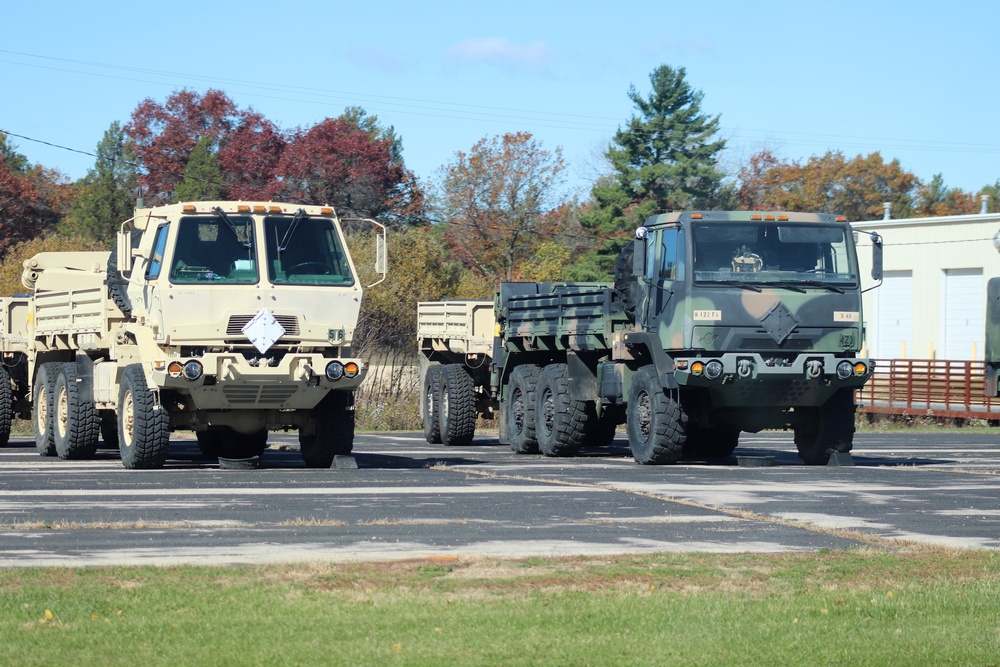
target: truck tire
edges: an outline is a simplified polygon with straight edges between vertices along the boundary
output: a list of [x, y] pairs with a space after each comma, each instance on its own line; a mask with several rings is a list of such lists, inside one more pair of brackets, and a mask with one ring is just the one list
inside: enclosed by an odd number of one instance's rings
[[641, 464], [657, 464], [674, 463], [681, 457], [686, 439], [686, 416], [678, 402], [667, 396], [660, 383], [655, 367], [647, 364], [635, 374], [630, 390], [627, 411], [627, 424], [630, 448], [634, 459]]
[[425, 440], [429, 444], [441, 444], [441, 439], [439, 421], [439, 409], [440, 397], [438, 393], [439, 387], [441, 367], [438, 363], [427, 367], [422, 381], [421, 398], [421, 414], [423, 423]]
[[544, 455], [554, 457], [575, 455], [582, 446], [584, 438], [584, 429], [587, 422], [587, 401], [573, 400], [570, 396], [567, 364], [553, 364], [544, 368], [539, 377], [537, 393], [536, 414], [536, 431], [539, 449]]
[[13, 390], [10, 375], [4, 366], [0, 366], [0, 446], [5, 446], [8, 444], [13, 418]]
[[261, 456], [267, 447], [268, 430], [264, 428], [254, 433], [246, 434], [227, 429], [224, 433], [221, 448], [221, 454], [224, 458], [243, 459]]
[[300, 450], [306, 466], [312, 468], [330, 468], [336, 455], [348, 455], [352, 452], [355, 427], [355, 417], [352, 392], [334, 391], [328, 393], [315, 408], [316, 416], [316, 433], [308, 435], [299, 434]]
[[80, 395], [80, 386], [77, 382], [76, 363], [63, 363], [56, 377], [54, 393], [53, 436], [57, 456], [61, 459], [66, 460], [94, 458], [100, 435], [100, 417], [93, 403]]
[[53, 434], [54, 430], [53, 415], [53, 401], [55, 380], [58, 372], [59, 363], [48, 362], [43, 364], [38, 368], [33, 386], [32, 416], [35, 435], [36, 449], [41, 456], [55, 456], [56, 452]]
[[199, 431], [196, 432], [196, 438], [199, 450], [203, 457], [207, 459], [216, 459], [222, 454], [222, 431], [217, 429], [209, 429], [211, 430]]
[[128, 469], [149, 469], [162, 467], [166, 461], [169, 445], [170, 425], [168, 412], [156, 403], [154, 394], [150, 391], [141, 365], [133, 364], [124, 369], [119, 390], [118, 415], [119, 444], [123, 466]]
[[717, 424], [709, 427], [699, 426], [694, 426], [689, 423], [686, 430], [687, 439], [684, 448], [684, 457], [721, 458], [729, 457], [736, 449], [739, 441], [740, 429], [730, 424]]
[[477, 415], [475, 405], [475, 385], [471, 377], [460, 364], [450, 364], [442, 366], [438, 385], [439, 405], [439, 424], [441, 443], [447, 446], [458, 446], [470, 444], [474, 437]]
[[807, 465], [826, 465], [832, 452], [848, 452], [852, 450], [855, 427], [854, 421], [856, 408], [853, 389], [840, 389], [822, 405], [808, 412], [801, 422], [793, 426], [794, 438], [800, 457]]
[[504, 415], [508, 431], [511, 450], [519, 454], [534, 454], [539, 452], [536, 431], [536, 392], [540, 369], [537, 365], [526, 364], [516, 367], [510, 376]]

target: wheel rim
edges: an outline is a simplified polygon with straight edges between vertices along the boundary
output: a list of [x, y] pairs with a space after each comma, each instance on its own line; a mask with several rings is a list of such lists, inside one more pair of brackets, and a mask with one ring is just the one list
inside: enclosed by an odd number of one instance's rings
[[39, 390], [36, 400], [36, 411], [38, 418], [38, 422], [35, 427], [43, 438], [47, 435], [48, 417], [48, 403], [47, 392], [42, 384]]
[[62, 387], [58, 391], [57, 395], [56, 420], [56, 425], [57, 433], [60, 438], [65, 438], [68, 427], [68, 400], [66, 388]]
[[651, 403], [649, 393], [643, 392], [637, 402], [635, 414], [639, 434], [643, 442], [648, 441], [651, 431], [652, 420], [651, 417]]
[[542, 410], [541, 421], [546, 433], [551, 433], [554, 427], [555, 407], [554, 395], [550, 389], [547, 388], [543, 390], [541, 405]]
[[135, 415], [133, 396], [131, 391], [126, 391], [121, 409], [122, 413], [121, 417], [122, 421], [122, 437], [121, 444], [126, 448], [131, 447], [133, 443]]
[[523, 394], [519, 389], [515, 389], [511, 398], [511, 408], [512, 422], [516, 433], [519, 434], [523, 432], [525, 423], [525, 403]]
[[428, 386], [425, 396], [425, 410], [428, 418], [432, 418], [434, 414], [434, 392], [432, 387]]

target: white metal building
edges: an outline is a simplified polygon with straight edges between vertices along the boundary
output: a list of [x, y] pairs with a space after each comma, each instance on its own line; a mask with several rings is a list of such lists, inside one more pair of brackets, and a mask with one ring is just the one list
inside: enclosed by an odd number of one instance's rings
[[884, 240], [884, 281], [881, 287], [865, 292], [863, 302], [863, 313], [866, 329], [866, 354], [874, 358], [982, 360], [984, 352], [986, 285], [990, 278], [1000, 276], [1000, 254], [995, 244], [1000, 242], [1000, 213], [968, 215], [854, 222], [864, 288], [876, 284], [871, 278], [871, 239], [865, 232], [877, 232]]

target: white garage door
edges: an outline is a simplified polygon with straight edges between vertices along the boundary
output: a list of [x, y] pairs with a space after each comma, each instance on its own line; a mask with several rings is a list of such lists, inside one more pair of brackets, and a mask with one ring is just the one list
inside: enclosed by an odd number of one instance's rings
[[982, 269], [952, 269], [945, 271], [944, 282], [944, 337], [943, 355], [944, 359], [969, 360], [981, 358], [984, 350], [985, 304], [984, 282]]
[[904, 358], [913, 356], [913, 318], [912, 271], [886, 271], [884, 275], [883, 283], [876, 292], [877, 296], [876, 340], [872, 355], [877, 358]]

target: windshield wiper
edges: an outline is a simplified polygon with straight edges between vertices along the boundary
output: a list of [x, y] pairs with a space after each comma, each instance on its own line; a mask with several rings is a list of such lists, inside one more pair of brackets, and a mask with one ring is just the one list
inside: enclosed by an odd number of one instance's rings
[[736, 286], [749, 290], [757, 292], [761, 292], [762, 288], [757, 284], [736, 280], [717, 280], [715, 281], [711, 281], [712, 284], [720, 284]]
[[277, 249], [277, 252], [280, 253], [287, 249], [287, 245], [297, 228], [300, 221], [308, 217], [304, 209], [299, 208], [294, 215], [286, 232]]
[[239, 238], [239, 233], [234, 224], [221, 207], [216, 206], [212, 210], [223, 222], [225, 227], [237, 242], [241, 244], [245, 248], [249, 249], [252, 246], [250, 241], [244, 241]]
[[835, 285], [821, 281], [796, 281], [795, 284], [807, 287], [812, 287], [821, 288], [838, 293], [842, 294], [846, 291], [844, 289]]

